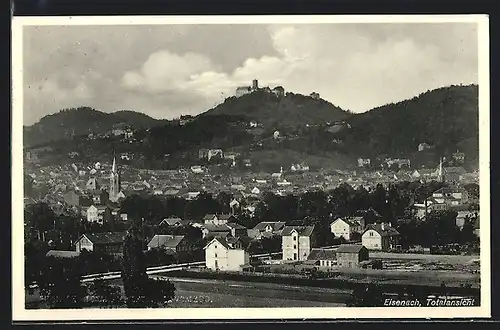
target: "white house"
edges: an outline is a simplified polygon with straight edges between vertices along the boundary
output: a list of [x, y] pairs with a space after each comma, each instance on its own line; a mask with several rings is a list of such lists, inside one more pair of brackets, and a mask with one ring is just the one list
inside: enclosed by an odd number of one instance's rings
[[105, 208], [103, 207], [97, 207], [93, 205], [89, 206], [91, 207], [88, 207], [86, 212], [87, 214], [87, 221], [90, 222], [96, 222], [100, 224], [103, 224], [103, 216]]
[[347, 241], [351, 240], [353, 233], [361, 233], [364, 229], [364, 217], [353, 217], [351, 218], [339, 218], [333, 221], [330, 225], [330, 229], [333, 234], [337, 237], [342, 237]]
[[433, 192], [432, 197], [440, 203], [445, 203], [450, 205], [455, 206], [468, 202], [468, 196], [467, 191], [452, 187], [445, 186]]
[[218, 214], [220, 215], [212, 214], [208, 214], [203, 217], [204, 224], [219, 225], [223, 225], [229, 223], [227, 222], [232, 222], [236, 221], [236, 218], [231, 214]]
[[244, 265], [249, 265], [249, 254], [247, 251], [237, 244], [232, 244], [221, 238], [214, 238], [204, 247], [205, 253], [205, 261], [207, 269], [226, 271], [240, 271]]
[[240, 208], [240, 202], [238, 200], [234, 199], [229, 203], [230, 210], [231, 208], [231, 213], [236, 213], [236, 210]]
[[369, 167], [371, 163], [371, 160], [369, 158], [363, 159], [365, 158], [358, 158], [357, 163], [358, 161], [358, 167]]
[[282, 231], [282, 250], [283, 260], [298, 261], [303, 261], [307, 260], [314, 242], [312, 235], [314, 230], [314, 226], [285, 226]]
[[204, 171], [201, 166], [197, 165], [196, 166], [192, 166], [191, 169], [192, 172], [195, 173], [199, 174], [204, 173]]
[[397, 245], [399, 240], [399, 232], [388, 223], [380, 223], [368, 225], [362, 236], [362, 245], [371, 250], [378, 250], [385, 251], [389, 250]]
[[265, 233], [276, 234], [281, 234], [281, 232], [285, 226], [285, 222], [281, 222], [277, 221], [279, 222], [261, 222], [256, 225], [253, 229], [257, 230], [262, 233], [265, 232]]

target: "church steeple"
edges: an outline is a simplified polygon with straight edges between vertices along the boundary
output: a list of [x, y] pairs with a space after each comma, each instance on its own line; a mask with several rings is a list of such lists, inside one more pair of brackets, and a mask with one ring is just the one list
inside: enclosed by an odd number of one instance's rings
[[118, 171], [117, 172], [116, 157], [114, 154], [113, 158], [113, 162], [110, 176], [110, 180], [109, 199], [113, 202], [114, 202], [118, 200], [118, 195], [120, 192], [120, 175]]

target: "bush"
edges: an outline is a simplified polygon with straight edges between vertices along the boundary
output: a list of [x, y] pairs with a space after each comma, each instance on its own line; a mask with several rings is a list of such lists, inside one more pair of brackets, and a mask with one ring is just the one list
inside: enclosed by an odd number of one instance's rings
[[383, 265], [382, 260], [373, 260], [372, 265], [372, 269], [382, 269], [383, 267]]
[[120, 287], [115, 286], [111, 285], [106, 281], [102, 279], [97, 279], [89, 284], [88, 289], [88, 293], [92, 298], [92, 302], [96, 303], [100, 307], [121, 307], [124, 303], [122, 296]]

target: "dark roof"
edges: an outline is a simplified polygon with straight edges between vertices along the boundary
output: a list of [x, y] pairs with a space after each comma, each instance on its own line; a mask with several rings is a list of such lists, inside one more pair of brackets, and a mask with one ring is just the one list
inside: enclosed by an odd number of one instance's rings
[[[110, 244], [123, 243], [124, 239], [126, 235], [126, 232], [107, 232], [105, 233], [87, 233], [82, 235], [82, 236], [86, 236], [93, 244]], [[82, 238], [80, 237], [79, 241]]]
[[247, 237], [234, 237], [229, 236], [225, 237], [225, 239], [226, 243], [231, 247], [237, 246], [236, 245], [237, 243], [241, 243], [243, 249], [246, 249], [249, 245], [251, 241], [251, 239]]
[[[457, 205], [451, 205], [449, 206], [451, 210], [458, 211], [456, 212], [463, 211], [470, 211], [470, 205], [466, 204], [461, 204]], [[471, 213], [474, 213], [476, 211], [471, 211]]]
[[222, 214], [220, 215], [216, 215], [217, 218], [223, 220], [228, 220], [232, 217], [234, 217], [233, 215], [229, 214]]
[[203, 248], [205, 249], [210, 245], [211, 245], [214, 240], [215, 240], [227, 249], [231, 249], [230, 245], [228, 243], [225, 239], [226, 238], [214, 237], [211, 241], [207, 243], [207, 245]]
[[215, 214], [209, 214], [211, 213], [207, 214], [203, 217], [203, 220], [210, 220], [214, 218], [215, 216]]
[[148, 247], [152, 248], [157, 247], [176, 248], [182, 240], [185, 237], [181, 235], [155, 235], [148, 244]]
[[388, 224], [384, 224], [384, 230], [382, 230], [382, 224], [378, 223], [376, 224], [371, 224], [366, 227], [365, 232], [371, 229], [375, 230], [378, 233], [382, 236], [395, 236], [399, 235], [399, 232], [393, 227]]
[[339, 253], [359, 253], [364, 247], [363, 245], [357, 244], [343, 244], [338, 247], [336, 252]]
[[182, 224], [183, 220], [177, 217], [173, 217], [171, 218], [167, 218], [162, 220], [161, 223], [166, 223], [170, 226], [177, 224]]
[[209, 224], [205, 224], [202, 226], [210, 232], [228, 232], [232, 229], [226, 225], [219, 225]]
[[81, 254], [79, 252], [73, 251], [54, 250], [51, 250], [47, 252], [46, 256], [48, 257], [67, 258], [72, 258], [77, 257]]
[[359, 210], [355, 212], [355, 216], [362, 216], [371, 215], [375, 217], [376, 218], [382, 218], [382, 216], [375, 210], [371, 207], [369, 209], [363, 210]]
[[474, 229], [480, 229], [480, 219], [479, 214], [475, 219], [474, 223], [473, 226], [474, 224]]
[[447, 174], [464, 174], [468, 172], [462, 167], [444, 167], [443, 170], [444, 173]]
[[308, 257], [308, 260], [336, 260], [336, 253], [335, 249], [321, 249], [317, 248], [319, 249], [312, 249]]
[[206, 235], [206, 238], [212, 238], [212, 239], [217, 237], [218, 238], [225, 238], [230, 235], [230, 234], [229, 230], [228, 232], [211, 232]]
[[459, 192], [461, 192], [461, 190], [459, 188], [451, 186], [444, 186], [434, 191], [433, 194], [435, 193], [448, 194]]
[[312, 233], [314, 229], [314, 226], [285, 226], [282, 231], [281, 235], [284, 236], [289, 236], [293, 230], [297, 231], [300, 236], [311, 236]]
[[236, 229], [248, 229], [242, 225], [241, 225], [237, 223], [227, 223], [226, 226]]
[[272, 227], [273, 229], [273, 231], [278, 231], [282, 229], [285, 225], [287, 223], [283, 222], [261, 222], [257, 224], [253, 229], [261, 231], [265, 230], [265, 229], [268, 225]]

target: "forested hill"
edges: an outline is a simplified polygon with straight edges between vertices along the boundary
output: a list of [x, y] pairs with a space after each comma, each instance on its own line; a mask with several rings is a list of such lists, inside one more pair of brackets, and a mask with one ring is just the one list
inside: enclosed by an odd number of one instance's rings
[[479, 130], [478, 85], [469, 85], [467, 86], [455, 86], [445, 87], [423, 93], [411, 99], [400, 102], [379, 107], [367, 112], [352, 116], [349, 120], [351, 127], [348, 131], [342, 132], [345, 144], [363, 154], [374, 157], [383, 153], [392, 156], [412, 154], [416, 151], [420, 143], [427, 143], [435, 147], [436, 153], [450, 153], [458, 149], [466, 154], [470, 159], [478, 156]]
[[57, 113], [43, 117], [40, 121], [31, 126], [24, 127], [24, 145], [28, 147], [34, 145], [43, 144], [48, 142], [68, 139], [72, 135], [88, 135], [89, 133], [100, 134], [112, 130], [115, 126], [120, 124], [129, 126], [133, 128], [147, 128], [164, 124], [165, 120], [157, 120], [139, 112], [125, 110], [112, 113], [107, 113], [88, 107], [81, 107], [77, 108], [67, 109], [62, 110]]
[[322, 99], [317, 99], [299, 94], [289, 93], [282, 97], [277, 96], [264, 90], [260, 90], [240, 97], [231, 97], [226, 99], [223, 103], [199, 116], [216, 115], [232, 115], [245, 117], [249, 120], [253, 120], [266, 127], [275, 127], [273, 128], [303, 126], [306, 124], [319, 124], [327, 122], [333, 122], [342, 120], [350, 116], [350, 113]]
[[[183, 152], [191, 153], [197, 157], [199, 148], [221, 148], [225, 150], [235, 149], [243, 153], [266, 155], [272, 153], [278, 168], [286, 155], [292, 153], [300, 155], [300, 160], [313, 163], [314, 157], [344, 159], [356, 167], [356, 158], [398, 157], [409, 158], [418, 166], [414, 159], [425, 156], [422, 162], [436, 164], [438, 158], [459, 150], [465, 153], [466, 162], [477, 165], [479, 137], [478, 85], [444, 87], [423, 93], [411, 99], [382, 106], [360, 114], [352, 114], [320, 99], [289, 93], [281, 98], [264, 91], [259, 91], [236, 98], [228, 98], [222, 104], [183, 123], [156, 120], [142, 114], [133, 112], [120, 112], [108, 114], [88, 108], [68, 110], [45, 118], [25, 132], [31, 142], [51, 139], [64, 138], [74, 129], [75, 135], [108, 131], [117, 123], [126, 123], [141, 129], [136, 132], [134, 143], [108, 139], [90, 141], [68, 142], [59, 143], [61, 153], [79, 149], [82, 155], [107, 153], [113, 150], [131, 152], [159, 162], [169, 155], [169, 159], [184, 159]], [[426, 143], [434, 147], [423, 152], [418, 152], [419, 143]], [[264, 127], [252, 127], [248, 124], [252, 120]], [[275, 130], [280, 132], [279, 139], [272, 138]]]

